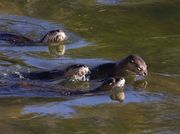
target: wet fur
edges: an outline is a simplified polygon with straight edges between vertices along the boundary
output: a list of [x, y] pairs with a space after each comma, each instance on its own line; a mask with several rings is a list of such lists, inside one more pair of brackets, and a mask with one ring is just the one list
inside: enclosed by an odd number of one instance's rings
[[7, 33], [0, 33], [0, 40], [2, 40], [12, 43], [57, 43], [62, 42], [67, 38], [65, 33], [61, 30], [57, 29], [59, 30], [54, 30], [50, 31], [46, 34], [45, 34], [41, 40], [37, 41], [35, 41], [26, 37], [22, 35]]
[[[75, 95], [89, 94], [94, 93], [105, 92], [110, 91], [115, 88], [119, 88], [123, 89], [125, 83], [124, 82], [121, 86], [118, 84], [125, 80], [122, 78], [109, 78], [98, 87], [94, 89], [90, 90], [74, 89], [69, 88], [59, 85], [50, 86], [45, 83], [44, 84], [34, 83], [24, 82], [18, 83], [9, 87], [11, 89], [16, 89], [17, 93], [21, 94], [25, 91], [26, 94], [28, 92], [38, 94], [36, 95], [43, 93], [51, 94], [52, 93], [56, 95], [68, 96]], [[4, 90], [8, 91], [8, 89], [4, 88], [0, 89], [0, 91]], [[14, 95], [14, 90], [13, 93]]]
[[9, 41], [7, 42], [14, 43], [33, 43], [34, 41], [28, 38], [21, 35], [17, 35], [9, 33], [1, 33], [0, 36], [0, 40]]
[[[110, 77], [121, 76], [125, 76], [130, 73], [128, 72], [133, 72], [139, 75], [144, 75], [144, 76], [148, 74], [147, 67], [147, 66], [143, 59], [137, 55], [130, 55], [126, 57], [119, 61], [115, 62], [108, 63], [102, 64], [90, 69], [91, 73], [90, 74], [90, 80], [99, 79], [105, 79]], [[67, 69], [67, 70], [56, 70], [41, 72], [33, 72], [28, 75], [30, 79], [54, 79], [62, 77], [65, 73], [69, 68], [78, 67], [78, 64], [74, 65], [73, 65], [68, 68]], [[143, 70], [142, 71], [138, 71], [137, 68], [138, 68], [136, 64], [138, 64], [138, 66], [142, 66], [143, 68]], [[81, 66], [83, 66], [82, 64]]]

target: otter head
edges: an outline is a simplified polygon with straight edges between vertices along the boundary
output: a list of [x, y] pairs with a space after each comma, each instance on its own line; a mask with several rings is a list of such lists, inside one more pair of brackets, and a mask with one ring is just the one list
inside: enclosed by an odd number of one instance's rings
[[123, 77], [117, 78], [111, 77], [113, 78], [110, 78], [107, 80], [100, 86], [101, 90], [106, 91], [111, 90], [116, 88], [120, 89], [118, 88], [123, 88], [125, 85], [125, 79]]
[[81, 81], [88, 81], [89, 80], [90, 70], [88, 66], [80, 64], [77, 64], [73, 65], [69, 67], [65, 70], [65, 77], [70, 78], [74, 79], [72, 80]]
[[54, 30], [50, 31], [44, 36], [40, 42], [49, 43], [57, 43], [65, 41], [67, 38], [67, 36], [63, 30], [57, 29], [59, 30]]
[[127, 70], [130, 71], [134, 72], [138, 75], [145, 76], [149, 75], [148, 74], [147, 66], [145, 62], [140, 56], [136, 55], [129, 55], [127, 58]]

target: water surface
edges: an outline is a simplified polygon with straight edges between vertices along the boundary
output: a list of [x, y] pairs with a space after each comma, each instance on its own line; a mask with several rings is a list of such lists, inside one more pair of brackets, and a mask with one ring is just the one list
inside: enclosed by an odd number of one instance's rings
[[[12, 46], [5, 42], [0, 41], [0, 84], [3, 89], [0, 93], [0, 132], [4, 134], [12, 134], [16, 133], [20, 134], [63, 133], [98, 133], [102, 134], [117, 133], [164, 133], [180, 133], [180, 66], [180, 2], [177, 0], [88, 0], [77, 0], [73, 1], [69, 0], [29, 0], [25, 1], [21, 0], [0, 0], [0, 31], [17, 33], [27, 36], [36, 40], [41, 38], [48, 30], [59, 28], [65, 30], [69, 37], [69, 41], [64, 46], [58, 47], [44, 45], [18, 46]], [[129, 79], [126, 85], [124, 93], [126, 97], [123, 103], [113, 99], [110, 94], [104, 94], [87, 96], [67, 97], [60, 97], [53, 94], [22, 93], [18, 93], [18, 88], [9, 88], [9, 86], [25, 80], [21, 77], [16, 79], [11, 78], [9, 74], [23, 72], [28, 72], [38, 70], [48, 70], [56, 68], [62, 68], [70, 64], [79, 63], [87, 64], [92, 66], [110, 61], [115, 61], [133, 53], [141, 55], [147, 63], [150, 74], [145, 81], [133, 83]], [[82, 88], [96, 87], [99, 83], [93, 82], [89, 85], [83, 85]], [[57, 81], [50, 81], [48, 86], [53, 86]], [[31, 81], [27, 81], [33, 84], [38, 82]], [[61, 54], [63, 49], [65, 49], [65, 53]], [[41, 80], [38, 84], [44, 84]]]

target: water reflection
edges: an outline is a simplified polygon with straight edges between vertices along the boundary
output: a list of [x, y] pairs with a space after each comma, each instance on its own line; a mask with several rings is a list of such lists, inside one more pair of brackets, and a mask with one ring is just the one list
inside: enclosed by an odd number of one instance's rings
[[[57, 24], [52, 22], [46, 21], [39, 19], [23, 16], [16, 16], [4, 14], [0, 14], [0, 31], [8, 32], [12, 32], [18, 34], [18, 33], [27, 37], [30, 38], [37, 40], [41, 38], [44, 34], [53, 29], [63, 29], [67, 35], [68, 37], [68, 41], [66, 41], [64, 45], [59, 44], [55, 45], [56, 44], [50, 44], [47, 48], [47, 44], [39, 43], [35, 43], [21, 44], [20, 46], [14, 45], [13, 46], [7, 42], [3, 41], [0, 41], [0, 52], [1, 50], [0, 59], [3, 61], [1, 62], [4, 66], [3, 62], [8, 63], [10, 62], [9, 66], [5, 68], [1, 67], [0, 68], [6, 72], [6, 70], [10, 70], [11, 66], [15, 66], [13, 65], [18, 63], [22, 66], [26, 66], [30, 70], [35, 67], [36, 68], [43, 68], [48, 69], [53, 68], [53, 69], [62, 65], [62, 66], [66, 63], [70, 62], [74, 62], [75, 61], [65, 55], [65, 50], [75, 49], [80, 48], [86, 46], [90, 44], [90, 42], [88, 42], [84, 39], [77, 35], [72, 32], [69, 31], [59, 23]], [[64, 55], [61, 60], [59, 60], [60, 56], [61, 56]]]
[[[65, 64], [74, 63], [99, 64], [111, 60], [116, 60], [130, 53], [135, 53], [139, 54], [145, 58], [148, 64], [150, 72], [158, 72], [164, 75], [149, 75], [147, 80], [149, 85], [144, 89], [146, 82], [140, 81], [130, 84], [134, 86], [133, 91], [129, 90], [125, 91], [125, 98], [124, 102], [120, 104], [116, 101], [112, 101], [108, 95], [100, 96], [92, 96], [81, 98], [75, 98], [71, 101], [75, 103], [79, 99], [80, 103], [86, 107], [81, 109], [80, 113], [84, 112], [84, 118], [64, 120], [58, 119], [54, 120], [51, 115], [49, 119], [45, 117], [26, 121], [16, 119], [10, 120], [7, 117], [8, 113], [19, 113], [20, 110], [19, 105], [14, 99], [10, 101], [8, 97], [6, 102], [1, 100], [1, 120], [0, 131], [3, 133], [60, 133], [58, 132], [67, 133], [128, 133], [179, 133], [179, 119], [180, 108], [179, 97], [180, 93], [179, 60], [179, 44], [180, 40], [179, 36], [179, 22], [180, 4], [178, 0], [171, 1], [165, 0], [122, 0], [122, 3], [111, 7], [111, 2], [115, 2], [119, 0], [80, 0], [76, 1], [68, 0], [46, 0], [46, 3], [42, 0], [28, 0], [28, 3], [16, 0], [12, 1], [2, 0], [0, 3], [0, 11], [9, 13], [36, 17], [52, 21], [48, 22], [28, 17], [10, 16], [8, 15], [0, 16], [0, 31], [13, 31], [30, 37], [39, 39], [45, 33], [49, 30], [59, 28], [62, 23], [70, 30], [80, 35], [85, 39], [80, 38], [75, 35], [75, 38], [66, 44], [66, 49], [81, 48], [77, 50], [68, 50], [68, 53], [61, 57], [55, 58], [50, 55], [47, 46], [15, 47], [0, 47], [1, 72], [4, 73], [8, 69], [12, 71], [15, 68], [10, 68], [18, 63], [21, 67], [28, 66], [32, 66], [41, 69], [51, 69], [61, 67]], [[33, 104], [27, 99], [22, 100], [23, 113], [57, 114], [64, 110], [64, 114], [69, 113], [68, 117], [74, 113], [79, 112], [70, 101], [48, 103], [44, 97], [40, 103], [33, 98]], [[170, 96], [166, 102], [145, 103], [150, 98], [155, 100], [162, 97], [158, 93], [165, 93], [168, 95], [177, 95], [177, 101], [173, 101], [174, 96]], [[87, 40], [93, 41], [95, 45], [84, 48], [88, 44]], [[99, 103], [100, 108], [90, 104], [87, 106], [89, 100], [91, 104]], [[168, 77], [163, 74], [174, 74], [179, 76]], [[8, 83], [1, 82], [3, 86], [7, 85], [14, 80], [10, 80]], [[146, 90], [146, 94], [140, 90], [136, 91], [134, 88]], [[151, 95], [156, 92], [157, 94]]]
[[65, 54], [65, 45], [61, 43], [49, 43], [48, 46], [49, 53], [53, 56], [61, 56]]
[[[134, 91], [130, 90], [132, 91], [124, 91], [126, 92], [120, 91], [115, 93], [115, 92], [111, 95], [110, 95], [90, 96], [78, 98], [73, 99], [61, 102], [55, 102], [31, 105], [27, 105], [23, 108], [22, 112], [23, 116], [25, 114], [31, 114], [33, 113], [40, 114], [40, 116], [44, 115], [48, 115], [50, 114], [59, 116], [67, 118], [73, 117], [73, 116], [77, 111], [75, 107], [83, 107], [100, 105], [105, 104], [112, 104], [116, 103], [118, 106], [118, 101], [123, 102], [121, 101], [125, 101], [122, 103], [126, 104], [130, 103], [147, 102], [147, 103], [155, 101], [156, 102], [161, 100], [163, 96], [160, 94], [155, 94], [147, 92], [138, 92]], [[126, 94], [126, 98], [125, 100], [125, 96]]]
[[125, 94], [123, 89], [113, 89], [111, 95], [110, 96], [112, 100], [116, 100], [120, 102], [123, 102], [125, 99]]
[[108, 5], [115, 5], [119, 4], [122, 0], [97, 0], [98, 5], [99, 4]]
[[137, 80], [139, 81], [135, 81], [133, 84], [133, 87], [136, 89], [146, 89], [148, 85], [148, 82], [145, 80]]

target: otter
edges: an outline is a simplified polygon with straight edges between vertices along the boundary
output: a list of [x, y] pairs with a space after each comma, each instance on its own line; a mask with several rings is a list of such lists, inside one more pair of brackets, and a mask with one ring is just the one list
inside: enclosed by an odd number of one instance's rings
[[[41, 93], [46, 93], [48, 94], [55, 93], [55, 95], [67, 96], [78, 95], [86, 94], [97, 93], [110, 91], [114, 89], [123, 89], [125, 85], [125, 79], [122, 77], [112, 77], [110, 78], [109, 78], [98, 87], [94, 89], [88, 90], [76, 89], [72, 89], [59, 85], [50, 86], [46, 84], [39, 84], [24, 82], [18, 83], [9, 87], [12, 88], [10, 89], [15, 88], [16, 90], [12, 92], [16, 94], [28, 93], [28, 92], [33, 93], [37, 93], [39, 95]], [[1, 89], [0, 90], [0, 94], [2, 94], [3, 95], [3, 91], [5, 91], [5, 93], [4, 94], [9, 94], [6, 92], [10, 90], [8, 90], [3, 88]], [[16, 91], [18, 92], [15, 92]]]
[[[89, 80], [90, 70], [88, 66], [87, 65], [79, 64], [74, 64], [76, 65], [72, 65], [68, 67], [64, 70], [55, 70], [39, 72], [26, 73], [22, 73], [23, 77], [26, 78], [33, 80], [47, 80], [63, 78], [63, 77], [69, 79], [77, 81], [87, 81]], [[16, 75], [18, 74], [13, 74]]]
[[95, 79], [104, 78], [108, 77], [119, 76], [124, 76], [130, 73], [134, 73], [141, 76], [147, 76], [148, 74], [147, 66], [145, 62], [140, 56], [136, 55], [129, 55], [121, 60], [116, 62], [107, 63], [103, 64], [97, 66], [92, 69], [91, 70], [90, 80]]
[[35, 41], [26, 37], [22, 35], [20, 35], [9, 33], [0, 33], [0, 40], [2, 40], [12, 43], [59, 43], [64, 41], [68, 38], [67, 37], [63, 30], [57, 29], [59, 30], [54, 30], [50, 31], [46, 34], [43, 37], [43, 38], [37, 41]]
[[85, 81], [97, 79], [105, 79], [109, 77], [113, 77], [120, 76], [124, 77], [125, 76], [132, 72], [138, 75], [145, 76], [149, 75], [148, 74], [147, 66], [145, 62], [140, 56], [136, 55], [130, 55], [117, 62], [112, 62], [99, 65], [92, 68], [90, 68], [86, 65], [80, 64], [76, 64], [69, 67], [65, 70], [55, 70], [40, 72], [32, 72], [27, 74], [23, 74], [25, 75], [25, 78], [34, 79], [48, 80], [53, 79], [59, 78], [63, 76], [73, 77], [78, 80], [83, 81]]

